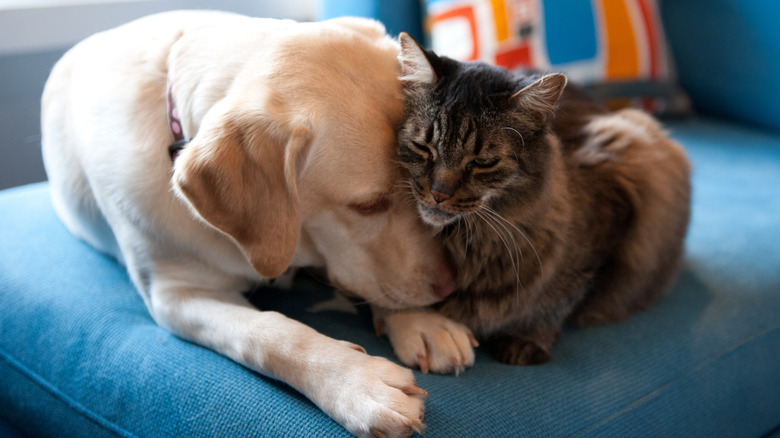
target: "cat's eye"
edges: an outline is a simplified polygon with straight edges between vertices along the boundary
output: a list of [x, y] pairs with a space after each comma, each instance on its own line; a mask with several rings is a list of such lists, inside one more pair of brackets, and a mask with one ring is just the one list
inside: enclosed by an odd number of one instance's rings
[[411, 143], [413, 147], [411, 147], [419, 153], [426, 156], [426, 158], [431, 159], [432, 159], [433, 155], [431, 150], [428, 147], [417, 142], [411, 142]]
[[391, 202], [389, 198], [384, 197], [377, 200], [374, 200], [367, 202], [351, 204], [350, 207], [352, 210], [362, 215], [372, 215], [381, 213], [386, 211], [390, 208]]
[[490, 168], [494, 166], [499, 162], [499, 158], [480, 158], [478, 157], [471, 161], [468, 166], [470, 168], [476, 167], [484, 169]]

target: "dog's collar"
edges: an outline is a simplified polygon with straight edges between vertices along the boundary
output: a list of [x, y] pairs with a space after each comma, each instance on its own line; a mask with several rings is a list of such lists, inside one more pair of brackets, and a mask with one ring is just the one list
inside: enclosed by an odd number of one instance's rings
[[189, 140], [185, 139], [182, 126], [176, 106], [173, 97], [173, 83], [168, 79], [167, 86], [166, 104], [167, 106], [167, 115], [170, 129], [174, 139], [174, 143], [169, 146], [168, 150], [171, 161], [175, 160], [179, 153], [186, 145]]

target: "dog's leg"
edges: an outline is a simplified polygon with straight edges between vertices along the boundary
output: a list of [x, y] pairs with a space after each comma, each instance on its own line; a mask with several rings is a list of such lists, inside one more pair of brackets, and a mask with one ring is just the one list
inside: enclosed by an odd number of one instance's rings
[[[368, 355], [357, 345], [328, 337], [303, 324], [272, 311], [259, 311], [250, 305], [239, 292], [225, 294], [225, 290], [240, 291], [244, 285], [218, 281], [222, 277], [215, 273], [190, 268], [176, 273], [176, 269], [166, 269], [165, 278], [158, 274], [152, 281], [150, 290], [152, 315], [161, 326], [186, 339], [216, 351], [260, 373], [286, 382], [301, 392], [347, 429], [358, 436], [407, 436], [423, 429], [425, 391], [418, 387], [412, 372], [385, 359]], [[192, 277], [194, 271], [198, 271], [197, 278]]]
[[378, 335], [387, 335], [399, 360], [408, 366], [420, 369], [424, 373], [430, 371], [444, 374], [453, 373], [457, 374], [474, 364], [474, 349], [478, 344], [470, 329], [464, 325], [426, 308], [392, 311], [372, 306], [375, 329]]

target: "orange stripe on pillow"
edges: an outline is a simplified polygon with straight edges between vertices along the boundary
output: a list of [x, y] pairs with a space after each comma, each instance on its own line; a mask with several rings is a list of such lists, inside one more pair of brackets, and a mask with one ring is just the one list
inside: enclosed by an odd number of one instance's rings
[[496, 30], [496, 38], [499, 43], [509, 39], [509, 25], [507, 15], [507, 9], [504, 0], [491, 0]]
[[641, 13], [647, 34], [650, 68], [650, 78], [655, 80], [658, 76], [659, 64], [659, 53], [657, 27], [656, 19], [647, 0], [638, 0]]
[[638, 77], [639, 69], [639, 63], [636, 40], [629, 12], [624, 0], [601, 0], [607, 44], [606, 63], [606, 76], [610, 79], [625, 79]]

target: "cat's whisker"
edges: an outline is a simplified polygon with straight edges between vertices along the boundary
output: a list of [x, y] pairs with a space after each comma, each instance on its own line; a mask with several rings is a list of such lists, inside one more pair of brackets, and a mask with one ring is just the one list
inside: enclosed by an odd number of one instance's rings
[[[499, 226], [507, 233], [508, 239], [512, 241], [515, 249], [515, 256], [518, 260], [518, 264], [515, 264], [513, 260], [512, 262], [513, 269], [516, 277], [516, 296], [519, 305], [519, 294], [523, 285], [520, 279], [520, 263], [522, 263], [522, 252], [513, 236], [513, 232], [497, 219], [503, 219], [493, 211], [483, 205], [482, 213], [487, 217], [490, 217], [492, 222]], [[510, 262], [512, 258], [512, 254], [510, 252]], [[507, 248], [507, 249], [509, 253], [509, 248]]]
[[399, 190], [401, 195], [401, 202], [403, 202], [405, 206], [411, 206], [416, 207], [417, 203], [417, 199], [415, 195], [416, 189], [412, 181], [400, 181], [392, 188], [395, 190]]
[[458, 237], [459, 236], [461, 235], [460, 230], [461, 232], [461, 223], [462, 221], [460, 217], [457, 221], [457, 227], [455, 233]]
[[542, 263], [539, 255], [535, 247], [526, 234], [515, 225], [506, 219], [494, 210], [487, 206], [483, 206], [483, 207], [516, 231], [524, 238], [533, 251], [535, 255], [539, 267], [540, 275], [543, 277], [544, 272]]
[[472, 225], [469, 219], [469, 215], [462, 215], [461, 218], [465, 222], [464, 226], [465, 232], [465, 246], [464, 257], [468, 258], [467, 257], [469, 248], [473, 234]]
[[[504, 230], [509, 235], [505, 236], [498, 228], [500, 226], [496, 220], [490, 216], [483, 210], [475, 210], [474, 213], [477, 217], [481, 218], [495, 233], [500, 239], [508, 253], [511, 265], [516, 278], [516, 292], [519, 294], [522, 284], [520, 280], [520, 268], [518, 255], [520, 251], [515, 239], [514, 240], [508, 230]], [[509, 242], [510, 240], [514, 246], [515, 251], [514, 252], [510, 249]]]
[[415, 210], [417, 205], [417, 201], [413, 195], [409, 196], [406, 196], [402, 197], [400, 201], [402, 202], [404, 206], [408, 206], [415, 207]]
[[393, 186], [393, 190], [398, 190], [402, 192], [406, 192], [410, 194], [413, 194], [413, 189], [414, 187], [412, 182], [410, 181], [400, 181]]
[[[503, 224], [496, 218], [492, 218], [496, 223], [501, 226], [514, 246], [515, 250], [515, 257], [517, 261], [516, 267], [514, 268], [516, 277], [516, 288], [517, 298], [519, 301], [519, 295], [520, 291], [523, 286], [521, 278], [521, 273], [522, 265], [524, 260], [522, 251], [515, 237], [511, 231]], [[485, 212], [489, 214], [488, 210]]]
[[[511, 229], [506, 226], [509, 225], [513, 225], [510, 223], [500, 215], [492, 209], [483, 204], [480, 206], [482, 211], [493, 218], [498, 225], [500, 225], [509, 236], [514, 236]], [[514, 237], [511, 238], [515, 243], [515, 245], [518, 249], [519, 256], [521, 264], [524, 261], [522, 252], [519, 248]], [[512, 227], [516, 230], [518, 228]]]
[[455, 235], [463, 239], [465, 247], [464, 254], [467, 254], [468, 248], [468, 238], [469, 226], [467, 217], [463, 215], [460, 215], [457, 220], [457, 227], [455, 231]]
[[395, 160], [394, 158], [391, 162], [400, 168], [405, 169], [407, 168], [408, 162], [407, 164], [404, 160], [397, 158]]
[[[506, 238], [503, 233], [497, 228], [499, 225], [494, 218], [492, 218], [483, 212], [479, 216], [491, 227], [502, 242], [508, 253], [513, 272], [515, 274], [516, 286], [516, 297], [519, 303], [519, 296], [522, 285], [520, 278], [520, 271], [519, 258], [518, 256], [520, 252], [516, 242], [508, 231], [504, 229], [504, 232], [508, 232]], [[509, 246], [507, 241], [510, 240], [514, 246], [514, 255]]]
[[397, 183], [393, 188], [393, 190], [397, 190], [401, 192], [407, 192], [411, 193], [412, 186], [408, 183], [403, 184], [401, 183]]
[[[523, 150], [524, 152], [525, 147], [525, 143], [524, 138], [520, 132], [516, 129], [511, 127], [503, 127], [500, 129], [504, 130], [508, 130], [512, 131], [518, 135], [520, 137]], [[519, 163], [519, 158], [514, 150], [514, 148], [510, 148], [515, 156], [516, 159]]]

